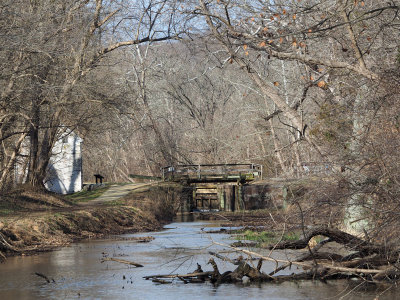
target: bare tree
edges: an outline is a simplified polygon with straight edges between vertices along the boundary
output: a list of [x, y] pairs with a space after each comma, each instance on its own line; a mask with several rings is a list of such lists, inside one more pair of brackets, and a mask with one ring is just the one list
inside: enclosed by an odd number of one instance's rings
[[[64, 125], [75, 127], [79, 124], [68, 123], [69, 112], [86, 112], [77, 108], [86, 105], [80, 94], [85, 88], [85, 80], [92, 71], [98, 67], [107, 54], [122, 47], [167, 40], [178, 37], [179, 33], [173, 25], [175, 8], [175, 1], [144, 1], [133, 4], [127, 1], [111, 2], [101, 0], [91, 1], [21, 1], [7, 1], [1, 6], [4, 34], [2, 43], [6, 46], [0, 55], [7, 58], [2, 65], [2, 84], [4, 88], [1, 96], [2, 110], [2, 140], [9, 141], [14, 136], [28, 133], [30, 141], [28, 176], [29, 183], [34, 186], [41, 186], [51, 154], [51, 150], [60, 133], [59, 129]], [[7, 165], [13, 155], [7, 155], [7, 143], [3, 142], [4, 164]], [[9, 42], [13, 36], [19, 37]], [[2, 178], [7, 178], [6, 173]]]

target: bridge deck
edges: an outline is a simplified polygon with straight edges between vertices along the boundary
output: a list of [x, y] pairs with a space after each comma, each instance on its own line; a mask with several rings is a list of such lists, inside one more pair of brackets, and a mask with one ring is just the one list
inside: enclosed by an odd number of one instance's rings
[[204, 164], [202, 165], [185, 165], [169, 166], [162, 168], [162, 179], [168, 181], [180, 181], [184, 180], [192, 182], [225, 182], [246, 181], [251, 181], [262, 177], [262, 166], [258, 164]]

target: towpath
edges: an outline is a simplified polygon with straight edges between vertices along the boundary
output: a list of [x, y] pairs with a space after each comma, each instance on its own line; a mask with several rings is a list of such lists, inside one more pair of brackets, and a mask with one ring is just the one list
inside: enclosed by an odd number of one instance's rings
[[131, 183], [133, 184], [117, 185], [111, 185], [110, 188], [98, 197], [92, 200], [81, 202], [76, 203], [75, 205], [62, 207], [43, 207], [43, 209], [29, 210], [22, 210], [9, 215], [3, 216], [0, 217], [0, 226], [2, 221], [11, 222], [28, 216], [33, 217], [40, 217], [45, 216], [49, 214], [76, 211], [98, 207], [123, 197], [128, 194], [132, 191], [140, 188], [144, 188], [155, 183]]
[[98, 197], [90, 201], [84, 202], [79, 203], [80, 206], [93, 206], [105, 204], [105, 203], [113, 201], [123, 197], [128, 194], [132, 191], [143, 187], [151, 185], [151, 183], [131, 183], [133, 184], [117, 185], [111, 185], [110, 188], [101, 195]]

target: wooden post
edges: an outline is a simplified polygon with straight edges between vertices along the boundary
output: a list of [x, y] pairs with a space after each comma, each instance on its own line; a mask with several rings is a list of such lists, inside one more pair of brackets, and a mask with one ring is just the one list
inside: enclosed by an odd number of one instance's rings
[[233, 185], [225, 185], [224, 188], [225, 207], [225, 210], [228, 211], [235, 211], [235, 186]]
[[99, 174], [94, 174], [96, 182], [97, 185], [99, 180], [101, 185], [103, 182], [104, 176], [103, 176]]
[[219, 204], [219, 209], [222, 211], [224, 211], [226, 206], [225, 203], [225, 198], [224, 187], [219, 185], [217, 187], [217, 197]]

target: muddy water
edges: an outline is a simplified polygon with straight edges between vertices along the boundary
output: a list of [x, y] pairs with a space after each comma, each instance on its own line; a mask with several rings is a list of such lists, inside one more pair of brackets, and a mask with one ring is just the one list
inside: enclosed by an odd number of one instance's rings
[[[339, 299], [374, 299], [378, 294], [384, 292], [378, 299], [400, 299], [400, 290], [377, 291], [373, 289], [355, 289], [361, 283], [357, 281], [342, 281], [325, 284], [318, 282], [305, 282], [274, 284], [269, 283], [261, 284], [223, 284], [216, 287], [209, 283], [197, 284], [185, 284], [177, 280], [170, 284], [158, 284], [142, 279], [146, 275], [193, 272], [196, 268], [196, 262], [200, 263], [204, 270], [212, 270], [206, 263], [209, 258], [208, 251], [223, 250], [220, 246], [213, 245], [213, 241], [228, 243], [232, 242], [228, 235], [219, 234], [207, 235], [204, 231], [219, 224], [203, 222], [172, 223], [162, 232], [150, 233], [156, 239], [148, 243], [138, 243], [123, 239], [139, 235], [125, 235], [117, 239], [89, 241], [75, 244], [56, 251], [29, 257], [16, 257], [8, 259], [6, 263], [0, 265], [0, 299], [231, 299]], [[134, 261], [143, 264], [144, 268], [136, 268], [110, 261], [102, 263], [100, 261], [103, 256], [111, 257]], [[44, 279], [34, 275], [36, 271], [56, 280], [48, 285]], [[234, 269], [232, 265], [216, 260], [222, 270]], [[263, 267], [264, 271], [272, 270], [274, 266], [266, 263]], [[292, 254], [282, 252], [278, 256], [285, 257]], [[227, 253], [233, 257], [236, 255]]]

